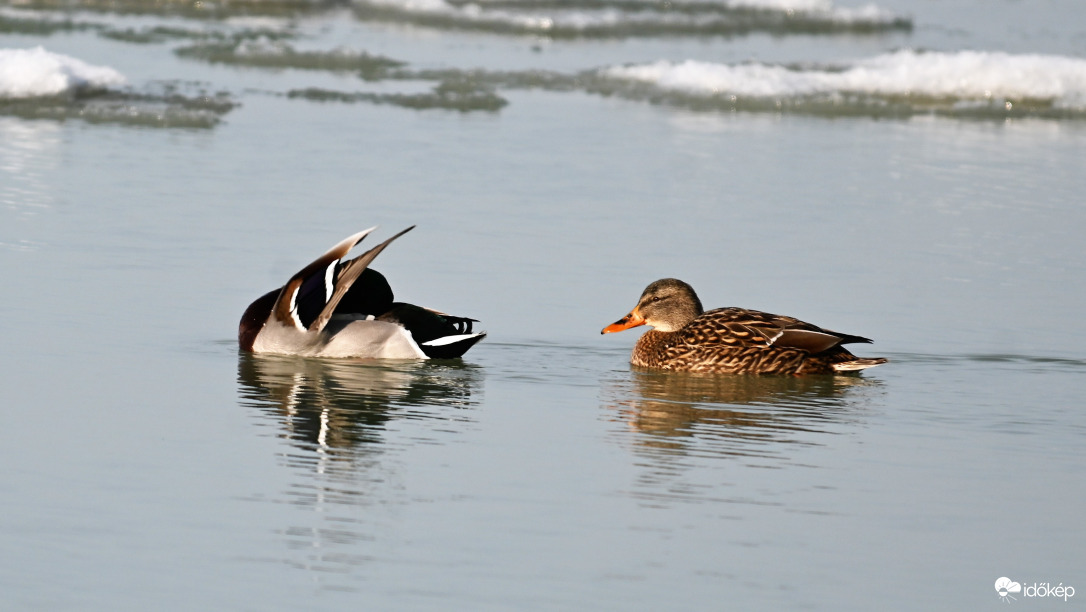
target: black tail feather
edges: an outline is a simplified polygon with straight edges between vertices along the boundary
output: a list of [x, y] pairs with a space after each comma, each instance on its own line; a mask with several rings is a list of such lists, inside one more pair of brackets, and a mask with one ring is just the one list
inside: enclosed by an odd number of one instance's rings
[[423, 344], [419, 346], [425, 354], [430, 358], [435, 359], [452, 359], [461, 357], [474, 345], [486, 336], [485, 332], [475, 335], [467, 336], [460, 340], [446, 344], [435, 346]]

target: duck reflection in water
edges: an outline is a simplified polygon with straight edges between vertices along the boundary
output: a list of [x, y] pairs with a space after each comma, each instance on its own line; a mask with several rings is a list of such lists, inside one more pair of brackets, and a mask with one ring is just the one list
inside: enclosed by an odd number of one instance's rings
[[835, 376], [782, 377], [772, 376], [722, 376], [653, 370], [635, 367], [626, 378], [605, 383], [605, 402], [637, 435], [636, 442], [640, 447], [667, 452], [697, 451], [703, 454], [742, 456], [782, 456], [787, 444], [816, 444], [817, 434], [830, 432], [839, 425], [859, 418], [856, 403], [850, 396], [859, 396], [879, 386], [878, 382], [857, 377]]
[[239, 393], [244, 405], [257, 408], [278, 423], [282, 437], [289, 439], [299, 448], [327, 452], [346, 458], [366, 445], [381, 442], [386, 423], [393, 418], [417, 419], [464, 420], [469, 418], [466, 410], [477, 403], [476, 394], [483, 378], [479, 367], [457, 361], [371, 360], [319, 359], [288, 356], [262, 355], [241, 352], [239, 356], [238, 371]]
[[239, 404], [252, 409], [257, 425], [270, 426], [275, 436], [286, 440], [293, 449], [275, 453], [288, 472], [289, 486], [270, 502], [290, 504], [299, 510], [279, 532], [286, 542], [286, 564], [314, 574], [314, 579], [323, 584], [349, 579], [354, 567], [366, 565], [372, 558], [364, 544], [380, 536], [388, 510], [405, 502], [396, 451], [407, 447], [395, 443], [398, 437], [412, 444], [420, 441], [440, 444], [456, 435], [472, 417], [483, 378], [481, 368], [454, 360], [372, 360], [326, 359], [240, 353], [238, 360]]

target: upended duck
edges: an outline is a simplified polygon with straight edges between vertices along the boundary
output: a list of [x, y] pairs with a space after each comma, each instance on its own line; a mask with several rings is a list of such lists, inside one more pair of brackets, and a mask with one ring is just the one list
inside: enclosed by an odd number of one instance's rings
[[382, 274], [368, 267], [375, 257], [394, 240], [415, 227], [411, 226], [355, 258], [343, 261], [348, 252], [375, 228], [370, 228], [346, 238], [288, 280], [284, 286], [270, 291], [252, 303], [243, 314], [239, 326], [238, 341], [242, 351], [315, 357], [415, 359], [460, 357], [487, 334], [471, 331], [476, 319], [453, 316], [410, 304], [395, 302], [391, 286]]
[[859, 358], [844, 348], [845, 343], [871, 343], [869, 338], [830, 331], [791, 317], [738, 308], [723, 308], [705, 311], [691, 285], [677, 279], [669, 278], [653, 282], [643, 292], [636, 307], [623, 318], [603, 329], [601, 333], [606, 334], [644, 325], [654, 327], [639, 338], [632, 351], [631, 364], [655, 369], [722, 374], [823, 374], [856, 371], [886, 363], [886, 358]]

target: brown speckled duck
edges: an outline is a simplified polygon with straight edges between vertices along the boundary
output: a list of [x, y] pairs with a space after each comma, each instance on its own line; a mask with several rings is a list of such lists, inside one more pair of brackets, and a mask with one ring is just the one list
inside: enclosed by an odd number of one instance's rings
[[705, 311], [693, 288], [682, 280], [668, 278], [653, 282], [644, 291], [636, 307], [626, 316], [603, 329], [601, 333], [612, 333], [642, 325], [654, 326], [639, 338], [630, 357], [632, 365], [667, 370], [729, 374], [826, 374], [855, 371], [886, 363], [886, 358], [858, 358], [842, 346], [851, 343], [871, 343], [870, 339], [826, 330], [794, 318], [739, 308], [724, 308]]

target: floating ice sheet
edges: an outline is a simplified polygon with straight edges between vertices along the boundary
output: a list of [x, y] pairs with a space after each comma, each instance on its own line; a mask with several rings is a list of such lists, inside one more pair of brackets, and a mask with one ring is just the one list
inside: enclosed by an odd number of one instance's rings
[[29, 49], [0, 49], [0, 98], [23, 98], [59, 95], [87, 89], [102, 89], [123, 85], [127, 82], [122, 74], [109, 66], [96, 66], [72, 57], [47, 51], [41, 46]]
[[943, 52], [924, 52], [902, 50], [839, 66], [787, 66], [758, 63], [722, 64], [693, 61], [676, 62], [663, 61], [647, 64], [604, 68], [600, 72], [601, 77], [645, 84], [662, 92], [674, 92], [691, 96], [710, 97], [798, 99], [815, 96], [851, 96], [970, 102], [985, 102], [995, 100], [1017, 100], [1047, 103], [1055, 108], [1086, 111], [1086, 60], [1064, 56], [975, 51]]
[[713, 2], [702, 0], [678, 0], [666, 3], [638, 0], [484, 0], [472, 2], [461, 0], [355, 0], [354, 5], [359, 16], [364, 19], [407, 21], [432, 27], [486, 30], [500, 33], [545, 35], [552, 37], [616, 37], [694, 35], [740, 35], [752, 32], [773, 32], [779, 34], [865, 32], [912, 29], [911, 19], [873, 5], [856, 8], [840, 7], [826, 0], [733, 0], [726, 2]]

